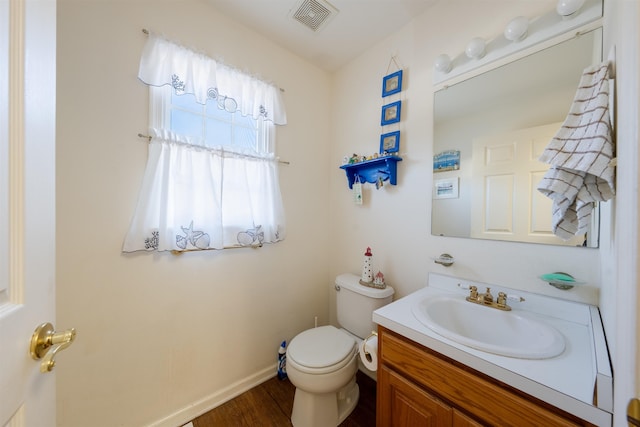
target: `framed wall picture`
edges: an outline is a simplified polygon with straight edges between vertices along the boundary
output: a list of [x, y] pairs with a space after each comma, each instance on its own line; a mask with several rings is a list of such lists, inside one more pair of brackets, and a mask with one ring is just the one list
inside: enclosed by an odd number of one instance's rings
[[433, 158], [433, 172], [442, 172], [456, 170], [460, 170], [460, 151], [456, 150], [449, 150], [436, 154]]
[[388, 152], [389, 153], [395, 153], [399, 151], [400, 135], [400, 131], [395, 131], [381, 135], [380, 140], [380, 153]]
[[459, 198], [459, 177], [454, 178], [440, 179], [434, 181], [434, 188], [433, 199], [444, 199]]
[[402, 90], [402, 82], [403, 70], [398, 71], [388, 75], [383, 78], [382, 89], [382, 98], [399, 92]]
[[399, 122], [401, 113], [401, 101], [397, 101], [386, 105], [385, 104], [382, 108], [381, 121], [381, 125], [385, 125]]

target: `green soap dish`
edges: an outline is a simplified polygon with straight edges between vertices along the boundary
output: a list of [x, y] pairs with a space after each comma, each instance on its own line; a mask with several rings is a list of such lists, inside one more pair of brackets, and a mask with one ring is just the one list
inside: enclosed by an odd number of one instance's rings
[[574, 277], [566, 273], [558, 272], [546, 274], [539, 276], [540, 279], [559, 289], [564, 290], [568, 290], [572, 288], [576, 285], [582, 284], [583, 282], [576, 281]]

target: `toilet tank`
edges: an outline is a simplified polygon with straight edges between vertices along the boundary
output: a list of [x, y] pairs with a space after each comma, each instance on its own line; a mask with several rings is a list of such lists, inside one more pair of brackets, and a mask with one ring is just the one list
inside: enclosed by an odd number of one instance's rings
[[339, 325], [353, 334], [361, 338], [365, 338], [373, 331], [377, 331], [377, 326], [372, 320], [373, 311], [391, 302], [395, 290], [389, 286], [383, 289], [375, 288], [359, 284], [360, 277], [354, 274], [347, 273], [337, 276], [335, 283], [337, 299], [336, 302], [337, 318]]

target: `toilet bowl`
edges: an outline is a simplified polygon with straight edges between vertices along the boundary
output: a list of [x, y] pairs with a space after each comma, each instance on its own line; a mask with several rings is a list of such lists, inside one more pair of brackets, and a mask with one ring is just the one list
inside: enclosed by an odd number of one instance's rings
[[294, 427], [336, 427], [354, 410], [359, 397], [359, 389], [356, 380], [359, 359], [358, 342], [371, 333], [376, 327], [372, 320], [373, 311], [391, 302], [394, 291], [391, 287], [376, 289], [360, 284], [360, 277], [353, 274], [341, 274], [335, 280], [337, 319], [343, 330], [332, 326], [323, 326], [303, 331], [291, 340], [287, 349], [287, 373], [291, 382], [296, 388], [291, 420]]
[[302, 332], [290, 342], [287, 352], [287, 373], [290, 380], [296, 387], [291, 422], [296, 427], [333, 427], [341, 423], [354, 410], [359, 397], [359, 389], [354, 377], [358, 368], [358, 347], [355, 339], [347, 333], [332, 326], [323, 326]]

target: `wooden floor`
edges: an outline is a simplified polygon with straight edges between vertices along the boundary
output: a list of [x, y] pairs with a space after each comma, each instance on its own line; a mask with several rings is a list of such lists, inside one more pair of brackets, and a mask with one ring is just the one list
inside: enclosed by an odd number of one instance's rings
[[[290, 418], [293, 402], [295, 388], [288, 380], [280, 381], [275, 377], [248, 391], [203, 415], [192, 421], [194, 427], [284, 427], [291, 426]], [[357, 406], [347, 419], [339, 427], [375, 427], [376, 382], [358, 370], [357, 381], [360, 391], [360, 398]]]

